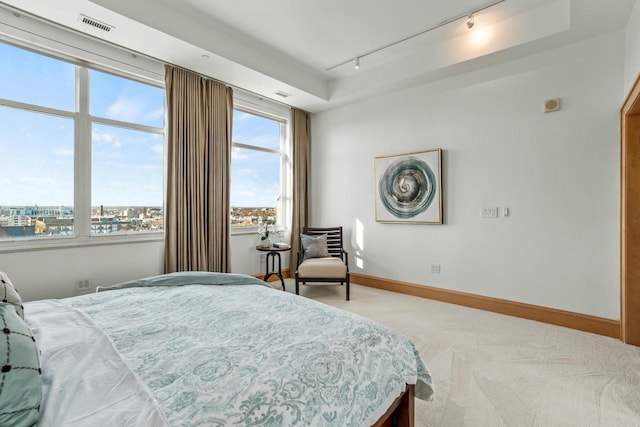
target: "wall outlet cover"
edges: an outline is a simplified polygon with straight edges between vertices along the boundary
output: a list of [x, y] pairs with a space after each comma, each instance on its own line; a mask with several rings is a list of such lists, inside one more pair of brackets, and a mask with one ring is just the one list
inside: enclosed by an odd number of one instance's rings
[[84, 279], [80, 280], [76, 280], [75, 283], [75, 288], [76, 292], [82, 293], [85, 292], [89, 292], [91, 287], [90, 285], [90, 281], [87, 279]]

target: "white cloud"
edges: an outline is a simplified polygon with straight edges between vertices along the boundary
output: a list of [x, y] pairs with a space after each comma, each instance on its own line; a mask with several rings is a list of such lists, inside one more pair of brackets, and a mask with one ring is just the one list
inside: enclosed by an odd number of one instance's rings
[[122, 144], [118, 138], [118, 137], [108, 132], [97, 132], [94, 128], [92, 131], [92, 140], [95, 142], [103, 142], [111, 144], [112, 148], [117, 149], [121, 148]]
[[110, 181], [109, 184], [110, 187], [115, 188], [125, 188], [129, 186], [129, 183], [125, 182], [114, 181]]
[[244, 112], [240, 112], [240, 110], [237, 115], [234, 116], [234, 122], [238, 123], [251, 118], [253, 115]]
[[45, 178], [29, 176], [24, 176], [26, 177], [21, 177], [16, 180], [17, 183], [21, 184], [25, 184], [41, 186], [48, 185], [53, 185], [56, 183], [54, 179], [50, 178]]
[[63, 148], [59, 148], [54, 151], [54, 153], [57, 155], [68, 157], [69, 157], [73, 156], [74, 152], [73, 149]]
[[107, 132], [100, 133], [93, 129], [92, 132], [92, 139], [93, 141], [102, 142], [111, 142], [115, 137], [111, 134]]
[[107, 112], [107, 117], [112, 119], [133, 122], [140, 118], [144, 110], [143, 103], [136, 98], [119, 97], [113, 104], [108, 107]]
[[[157, 170], [161, 168], [163, 166], [157, 165], [135, 165], [130, 167], [136, 170], [148, 171]], [[128, 165], [124, 165], [125, 168], [127, 168], [130, 166]]]
[[144, 123], [154, 122], [158, 119], [163, 119], [164, 117], [164, 108], [158, 108], [158, 109], [151, 111], [145, 115], [142, 119]]
[[164, 152], [164, 144], [162, 143], [158, 144], [156, 144], [151, 147], [151, 150], [155, 153], [159, 154], [163, 154]]
[[275, 206], [277, 200], [279, 195], [279, 189], [273, 189], [268, 186], [264, 187], [256, 187], [255, 183], [250, 182], [246, 183], [238, 182], [232, 182], [231, 193], [231, 206], [252, 206], [256, 207]]
[[257, 179], [255, 180], [259, 180], [260, 179], [258, 170], [254, 169], [242, 169], [237, 172], [242, 176], [247, 176]]
[[232, 151], [231, 156], [232, 160], [244, 160], [248, 159], [248, 156], [245, 154], [241, 154], [240, 150], [237, 148], [232, 148]]

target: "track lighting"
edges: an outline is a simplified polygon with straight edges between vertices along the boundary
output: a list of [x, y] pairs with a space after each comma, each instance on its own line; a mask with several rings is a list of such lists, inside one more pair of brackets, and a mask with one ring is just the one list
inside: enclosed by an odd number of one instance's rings
[[466, 24], [468, 28], [469, 29], [473, 28], [474, 24], [474, 17], [473, 15], [469, 15], [468, 19], [466, 23]]
[[335, 64], [325, 69], [325, 71], [330, 71], [341, 66], [352, 63], [355, 59], [355, 68], [359, 70], [360, 64], [360, 59], [389, 48], [417, 37], [456, 21], [467, 18], [466, 24], [469, 30], [475, 26], [474, 18], [474, 14], [483, 11], [499, 4], [507, 0], [492, 0], [490, 3], [477, 7], [466, 12], [452, 17], [416, 33], [411, 34], [399, 39], [361, 53], [355, 56]]
[[473, 14], [470, 14], [466, 23], [466, 24], [468, 28], [469, 29], [473, 28], [474, 24], [474, 18]]

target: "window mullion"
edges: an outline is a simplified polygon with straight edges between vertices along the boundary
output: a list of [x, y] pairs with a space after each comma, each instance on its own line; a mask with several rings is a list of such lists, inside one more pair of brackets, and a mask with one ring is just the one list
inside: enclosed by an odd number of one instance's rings
[[282, 151], [252, 145], [236, 142], [232, 142], [232, 146], [235, 147], [252, 150], [268, 153], [282, 155]]
[[19, 109], [24, 111], [47, 114], [49, 115], [62, 117], [74, 119], [76, 115], [76, 112], [67, 111], [28, 103], [0, 98], [0, 106], [4, 106]]
[[90, 114], [89, 119], [92, 124], [94, 123], [99, 124], [126, 129], [130, 129], [134, 130], [162, 135], [164, 135], [164, 128], [160, 128], [128, 122], [92, 116]]
[[89, 74], [88, 69], [80, 66], [76, 66], [76, 94], [77, 116], [75, 122], [75, 139], [74, 143], [75, 151], [75, 180], [74, 184], [75, 194], [74, 198], [75, 202], [74, 212], [76, 236], [81, 237], [86, 237], [90, 235], [91, 219], [91, 161], [92, 125], [90, 120], [89, 109]]

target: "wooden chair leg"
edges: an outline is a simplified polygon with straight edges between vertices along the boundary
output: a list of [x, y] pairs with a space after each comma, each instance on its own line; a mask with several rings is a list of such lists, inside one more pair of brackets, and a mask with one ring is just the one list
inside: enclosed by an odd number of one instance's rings
[[349, 301], [350, 299], [350, 284], [349, 280], [347, 280], [346, 285], [346, 300]]
[[296, 291], [296, 295], [299, 295], [299, 281], [297, 275], [295, 278], [295, 285]]

